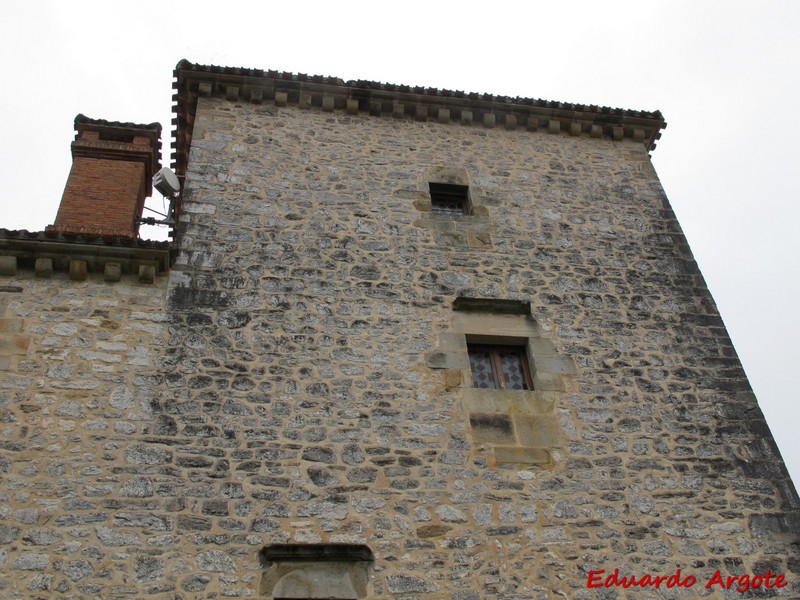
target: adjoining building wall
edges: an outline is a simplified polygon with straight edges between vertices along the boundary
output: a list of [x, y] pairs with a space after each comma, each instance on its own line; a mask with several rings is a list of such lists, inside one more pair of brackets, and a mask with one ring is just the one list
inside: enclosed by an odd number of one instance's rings
[[164, 561], [155, 557], [171, 546], [169, 540], [157, 541], [158, 535], [173, 528], [165, 503], [176, 498], [179, 487], [174, 477], [166, 477], [149, 466], [170, 452], [168, 447], [149, 443], [163, 375], [159, 374], [160, 360], [169, 338], [164, 307], [167, 278], [159, 277], [154, 284], [139, 284], [134, 276], [125, 276], [117, 283], [105, 283], [101, 274], [89, 275], [84, 282], [71, 281], [65, 272], [55, 273], [50, 279], [36, 278], [32, 271], [21, 270], [16, 277], [0, 279], [0, 514], [0, 598], [104, 598], [127, 597], [164, 574]]
[[[181, 207], [178, 257], [169, 275], [149, 284], [35, 279], [28, 271], [0, 281], [0, 315], [10, 337], [0, 398], [3, 413], [0, 594], [10, 597], [316, 597], [329, 580], [337, 598], [608, 598], [624, 590], [587, 587], [593, 570], [624, 575], [693, 575], [695, 586], [669, 589], [670, 597], [696, 597], [713, 575], [781, 573], [790, 584], [770, 591], [785, 596], [798, 595], [798, 499], [717, 312], [640, 141], [390, 118], [209, 97], [198, 99]], [[507, 344], [524, 349], [534, 390], [474, 389], [467, 344]], [[428, 183], [468, 185], [469, 215], [433, 214]]]

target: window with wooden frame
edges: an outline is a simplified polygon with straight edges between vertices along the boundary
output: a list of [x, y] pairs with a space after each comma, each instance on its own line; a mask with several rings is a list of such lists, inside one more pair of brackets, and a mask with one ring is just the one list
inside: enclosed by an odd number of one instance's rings
[[431, 210], [433, 214], [454, 215], [467, 215], [471, 214], [468, 190], [468, 186], [449, 184], [433, 183], [429, 183], [429, 187], [431, 199]]
[[528, 390], [533, 390], [532, 378], [526, 352], [524, 346], [513, 346], [478, 344], [468, 344], [469, 359], [473, 382], [473, 387], [491, 389]]

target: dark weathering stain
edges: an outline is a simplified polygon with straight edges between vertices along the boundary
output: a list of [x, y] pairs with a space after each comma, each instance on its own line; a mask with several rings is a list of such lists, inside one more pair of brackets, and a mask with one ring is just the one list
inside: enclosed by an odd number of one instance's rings
[[484, 431], [491, 430], [504, 435], [512, 435], [513, 431], [510, 417], [505, 414], [500, 414], [474, 413], [470, 415], [470, 424], [473, 429], [479, 429]]

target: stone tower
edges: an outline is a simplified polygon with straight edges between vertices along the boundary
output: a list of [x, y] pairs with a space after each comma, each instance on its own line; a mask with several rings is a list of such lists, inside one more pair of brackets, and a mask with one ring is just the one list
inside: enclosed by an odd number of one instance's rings
[[0, 407], [3, 417], [0, 593], [8, 598], [51, 597], [514, 599], [645, 597], [737, 597], [741, 593], [790, 597], [800, 595], [800, 503], [713, 302], [648, 158], [665, 123], [660, 114], [253, 70], [198, 66], [183, 60], [176, 68], [176, 123], [173, 165], [182, 184], [175, 246], [102, 235], [88, 238], [61, 233], [0, 232]]

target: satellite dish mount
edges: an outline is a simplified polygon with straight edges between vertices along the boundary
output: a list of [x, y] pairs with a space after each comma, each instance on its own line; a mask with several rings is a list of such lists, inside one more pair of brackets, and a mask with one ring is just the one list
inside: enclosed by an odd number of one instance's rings
[[174, 214], [174, 202], [175, 198], [180, 191], [180, 183], [177, 176], [171, 169], [164, 167], [156, 173], [153, 179], [153, 185], [165, 198], [169, 198], [169, 208], [166, 215], [150, 210], [161, 216], [166, 217], [162, 220], [157, 220], [153, 217], [138, 217], [136, 222], [151, 225], [161, 224], [170, 225], [175, 225]]

